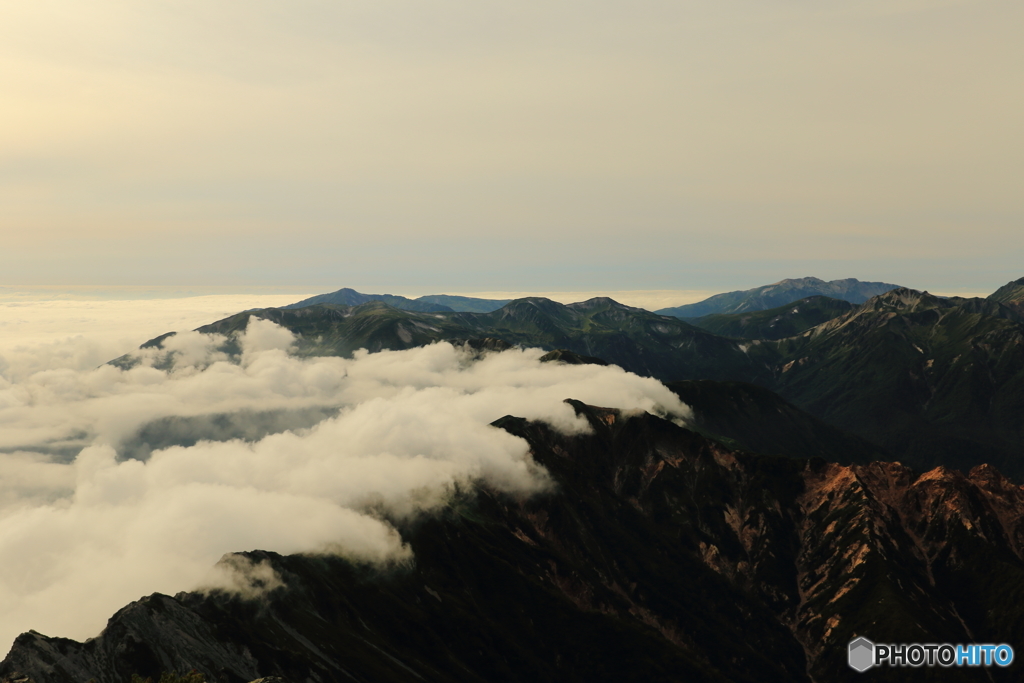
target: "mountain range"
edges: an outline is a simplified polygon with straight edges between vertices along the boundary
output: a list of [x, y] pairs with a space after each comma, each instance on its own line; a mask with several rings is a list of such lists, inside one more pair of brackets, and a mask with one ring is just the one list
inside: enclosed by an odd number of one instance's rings
[[[914, 467], [945, 466], [968, 469], [980, 463], [993, 464], [1013, 478], [1024, 477], [1024, 420], [1024, 317], [996, 299], [943, 298], [900, 287], [849, 309], [817, 300], [817, 316], [832, 318], [785, 338], [738, 339], [719, 336], [678, 319], [619, 304], [605, 297], [567, 305], [540, 298], [519, 299], [490, 314], [402, 311], [376, 301], [353, 307], [321, 304], [306, 307], [247, 311], [198, 329], [233, 337], [245, 329], [251, 316], [271, 320], [298, 334], [297, 355], [348, 355], [360, 347], [372, 351], [409, 348], [434, 342], [494, 339], [507, 344], [566, 350], [617, 364], [626, 370], [666, 381], [705, 380], [743, 382], [767, 388], [800, 409], [832, 425], [862, 437]], [[134, 361], [127, 356], [115, 362], [127, 367]]]
[[[558, 483], [553, 493], [521, 498], [486, 489], [453, 493], [441, 513], [396, 523], [415, 554], [415, 563], [379, 568], [325, 555], [282, 556], [261, 551], [225, 556], [225, 564], [266, 563], [281, 579], [280, 585], [252, 584], [265, 595], [255, 600], [217, 591], [148, 596], [117, 612], [99, 636], [82, 643], [29, 632], [19, 637], [0, 668], [2, 681], [121, 683], [137, 676], [197, 670], [209, 680], [240, 682], [275, 676], [285, 681], [550, 681], [633, 680], [763, 682], [857, 681], [865, 679], [846, 665], [846, 645], [855, 634], [869, 633], [879, 642], [1007, 642], [1020, 652], [1024, 642], [1020, 594], [1024, 581], [1024, 491], [986, 465], [963, 474], [940, 467], [921, 474], [897, 463], [840, 464], [735, 451], [650, 414], [626, 414], [569, 400], [593, 432], [567, 437], [542, 424], [507, 416], [494, 425], [528, 441], [531, 453]], [[1016, 670], [896, 668], [870, 671], [871, 681], [1018, 680]]]
[[879, 282], [864, 282], [851, 278], [829, 281], [824, 281], [814, 277], [806, 277], [795, 279], [785, 279], [775, 283], [751, 289], [718, 294], [700, 302], [658, 310], [657, 313], [687, 319], [716, 314], [731, 314], [765, 310], [787, 305], [795, 301], [815, 296], [823, 296], [859, 304], [872, 297], [900, 287], [899, 285]]
[[[905, 288], [890, 289], [856, 304], [819, 295], [791, 300], [773, 310], [715, 314], [689, 322], [600, 298], [567, 305], [540, 298], [517, 299], [494, 311], [401, 310], [384, 302], [326, 303], [247, 311], [198, 329], [225, 335], [224, 353], [239, 355], [238, 336], [253, 318], [271, 320], [296, 334], [295, 355], [343, 355], [448, 342], [488, 353], [518, 345], [548, 348], [547, 363], [609, 363], [663, 380], [694, 412], [685, 424], [568, 401], [593, 432], [569, 437], [539, 423], [508, 415], [494, 425], [528, 441], [532, 457], [549, 471], [556, 485], [550, 493], [520, 499], [484, 486], [453, 492], [442, 513], [392, 521], [415, 553], [415, 563], [380, 568], [326, 556], [281, 556], [259, 550], [225, 557], [224, 563], [267, 562], [283, 580], [255, 601], [220, 592], [151, 595], [117, 612], [101, 635], [82, 644], [31, 632], [20, 636], [0, 668], [0, 681], [11, 682], [119, 681], [195, 669], [211, 680], [243, 682], [276, 675], [283, 681], [687, 680], [706, 681], [1020, 680], [1018, 669], [879, 669], [860, 675], [846, 665], [846, 645], [855, 635], [869, 634], [877, 642], [1005, 642], [1024, 652], [1024, 485], [1024, 402], [1024, 278], [984, 298], [944, 298]], [[236, 427], [230, 418], [148, 425], [132, 448], [199, 438], [253, 438], [285, 428], [269, 415], [256, 430], [251, 419]], [[131, 354], [111, 362], [127, 369], [139, 360]], [[161, 349], [166, 334], [143, 346]]]
[[428, 295], [413, 299], [398, 295], [382, 294], [364, 294], [349, 288], [343, 288], [334, 292], [315, 296], [284, 307], [285, 308], [301, 308], [318, 304], [329, 304], [349, 306], [355, 306], [375, 301], [381, 302], [402, 310], [425, 312], [441, 311], [446, 312], [475, 312], [482, 313], [494, 311], [511, 302], [511, 300], [493, 300], [451, 295]]
[[711, 314], [696, 318], [686, 318], [686, 322], [719, 335], [737, 338], [775, 340], [795, 335], [852, 310], [855, 306], [848, 301], [821, 296], [811, 296], [766, 310], [753, 310], [741, 313], [727, 313]]
[[[728, 314], [758, 311], [786, 305], [799, 299], [822, 296], [858, 304], [875, 295], [899, 288], [898, 285], [876, 282], [864, 282], [851, 278], [827, 282], [813, 277], [786, 279], [776, 283], [752, 289], [718, 294], [700, 302], [655, 311], [660, 314], [687, 319], [718, 314]], [[364, 294], [349, 288], [343, 288], [334, 292], [315, 296], [284, 307], [301, 308], [317, 304], [330, 304], [352, 306], [378, 301], [402, 310], [422, 312], [460, 312], [487, 313], [500, 309], [513, 300], [485, 299], [453, 295], [427, 295], [412, 299], [403, 296], [387, 294]]]

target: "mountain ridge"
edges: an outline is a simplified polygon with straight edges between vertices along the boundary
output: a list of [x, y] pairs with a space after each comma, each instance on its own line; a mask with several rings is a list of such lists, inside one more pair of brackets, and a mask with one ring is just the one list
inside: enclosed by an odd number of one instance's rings
[[683, 318], [686, 322], [719, 335], [742, 339], [776, 340], [799, 334], [820, 324], [852, 310], [855, 305], [843, 300], [816, 295], [795, 301], [771, 309], [728, 314], [712, 314], [694, 318]]
[[795, 301], [812, 296], [824, 296], [859, 304], [874, 296], [899, 287], [899, 285], [879, 282], [863, 282], [854, 278], [826, 281], [813, 277], [789, 279], [747, 290], [740, 290], [718, 294], [696, 303], [681, 306], [659, 309], [656, 313], [682, 318], [695, 318], [715, 314], [732, 314], [764, 310], [787, 305]]
[[[866, 439], [916, 467], [941, 464], [965, 469], [989, 461], [1013, 478], [1024, 478], [1024, 423], [1024, 323], [1015, 311], [990, 299], [944, 298], [900, 287], [792, 337], [775, 340], [727, 339], [673, 318], [622, 305], [603, 297], [569, 306], [538, 297], [517, 300], [490, 314], [400, 311], [377, 301], [354, 307], [320, 305], [298, 309], [266, 309], [238, 314], [198, 329], [236, 337], [253, 317], [271, 320], [298, 334], [298, 355], [347, 355], [362, 347], [372, 351], [409, 348], [429, 343], [490, 338], [509, 345], [536, 346], [548, 351], [559, 349], [613, 363], [629, 371], [667, 381], [703, 379], [752, 383], [768, 389], [817, 418]], [[114, 362], [128, 368], [134, 360], [127, 356]]]
[[1024, 278], [1010, 282], [996, 290], [993, 294], [989, 295], [988, 299], [1004, 304], [1021, 314], [1024, 315]]
[[[994, 468], [982, 465], [965, 474], [940, 467], [921, 473], [894, 462], [847, 465], [734, 452], [650, 413], [632, 414], [566, 400], [591, 427], [590, 434], [562, 435], [544, 424], [506, 415], [493, 425], [527, 441], [532, 456], [559, 484], [552, 492], [524, 498], [478, 489], [454, 493], [443, 510], [408, 523], [396, 522], [416, 561], [400, 567], [376, 568], [325, 555], [283, 556], [259, 550], [231, 555], [224, 562], [266, 563], [282, 580], [255, 601], [219, 591], [149, 596], [118, 611], [99, 636], [83, 643], [31, 633], [20, 636], [0, 668], [3, 683], [123, 682], [132, 676], [192, 670], [232, 683], [269, 675], [291, 680], [573, 681], [638, 679], [716, 681], [859, 681], [861, 676], [846, 665], [846, 644], [857, 634], [882, 642], [1008, 642], [1019, 651], [1023, 646], [1024, 488], [1010, 483]], [[1017, 669], [880, 669], [872, 671], [872, 681], [1012, 680]]]
[[493, 300], [451, 295], [427, 295], [412, 299], [400, 295], [382, 294], [364, 294], [349, 288], [343, 288], [333, 292], [314, 296], [282, 307], [288, 309], [301, 308], [319, 304], [329, 304], [351, 306], [356, 306], [376, 301], [384, 303], [401, 310], [421, 312], [490, 312], [499, 308], [512, 300]]

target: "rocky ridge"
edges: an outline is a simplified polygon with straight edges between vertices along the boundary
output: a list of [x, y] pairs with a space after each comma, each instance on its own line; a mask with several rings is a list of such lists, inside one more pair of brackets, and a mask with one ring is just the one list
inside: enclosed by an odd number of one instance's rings
[[[494, 424], [527, 440], [534, 457], [558, 483], [556, 492], [522, 499], [482, 489], [454, 493], [443, 512], [398, 525], [416, 555], [414, 564], [387, 568], [361, 566], [330, 556], [281, 556], [260, 551], [241, 554], [249, 562], [269, 562], [283, 582], [255, 601], [220, 592], [149, 596], [115, 614], [102, 634], [82, 644], [32, 633], [21, 636], [0, 668], [0, 681], [120, 683], [135, 673], [151, 677], [168, 670], [199, 670], [212, 680], [240, 683], [268, 675], [291, 681], [412, 680], [449, 681], [542, 680], [863, 681], [845, 662], [845, 644], [860, 634], [879, 642], [1007, 642], [1024, 652], [1024, 490], [987, 465], [963, 473], [942, 467], [921, 473], [897, 463], [840, 465], [820, 459], [800, 460], [733, 451], [665, 420], [570, 402], [592, 427], [592, 434], [567, 437], [542, 424], [507, 416]], [[875, 680], [1018, 680], [1020, 664], [1008, 670], [880, 669], [871, 672]]]

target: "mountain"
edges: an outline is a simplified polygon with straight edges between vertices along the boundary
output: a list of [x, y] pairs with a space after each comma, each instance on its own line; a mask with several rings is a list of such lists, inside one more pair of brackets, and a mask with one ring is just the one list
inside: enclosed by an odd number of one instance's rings
[[402, 296], [386, 294], [363, 294], [349, 288], [343, 288], [334, 292], [315, 296], [284, 307], [288, 309], [301, 308], [321, 304], [328, 304], [348, 306], [356, 306], [374, 301], [381, 302], [402, 310], [426, 312], [432, 312], [441, 311], [450, 312], [454, 309], [437, 303], [416, 301]]
[[[210, 681], [242, 682], [273, 675], [287, 681], [620, 681], [624, 680], [765, 682], [864, 681], [846, 662], [847, 643], [855, 636], [896, 643], [1010, 643], [1019, 653], [1024, 645], [1024, 492], [987, 465], [965, 475], [941, 467], [921, 474], [896, 463], [842, 465], [734, 452], [654, 415], [622, 413], [569, 401], [591, 426], [591, 433], [567, 437], [542, 424], [505, 416], [494, 425], [522, 438], [558, 485], [550, 493], [521, 498], [486, 489], [454, 491], [441, 513], [396, 522], [416, 561], [389, 567], [365, 566], [327, 555], [282, 556], [258, 550], [224, 557], [224, 564], [267, 563], [282, 580], [253, 600], [222, 592], [151, 595], [118, 611], [99, 636], [82, 643], [30, 632], [19, 637], [0, 667], [0, 681], [31, 683], [122, 683], [132, 677], [198, 670]], [[1019, 668], [880, 668], [868, 673], [872, 681], [948, 681], [1017, 680]]]
[[716, 295], [697, 303], [658, 310], [659, 314], [688, 319], [715, 314], [730, 314], [771, 309], [813, 296], [823, 296], [859, 304], [874, 296], [899, 287], [898, 285], [878, 282], [864, 282], [851, 278], [827, 282], [813, 277], [786, 279], [776, 283], [748, 290], [730, 292]]
[[[295, 332], [300, 337], [295, 352], [299, 355], [349, 355], [360, 347], [372, 351], [410, 348], [438, 341], [461, 341], [490, 338], [512, 345], [532, 346], [552, 350], [560, 349], [611, 361], [631, 372], [662, 378], [747, 379], [761, 374], [742, 343], [717, 336], [671, 317], [662, 316], [602, 298], [566, 305], [542, 298], [534, 297], [514, 301], [492, 313], [417, 312], [400, 310], [376, 301], [353, 307], [321, 304], [300, 308], [275, 308], [246, 311], [197, 329], [201, 332], [233, 336], [245, 330], [251, 317], [270, 320]], [[122, 367], [129, 367], [136, 361], [129, 355], [113, 362]], [[149, 341], [145, 346], [160, 345], [165, 336]], [[230, 341], [226, 351], [238, 350]]]
[[1001, 303], [1024, 315], [1024, 278], [1022, 278], [1008, 283], [989, 296], [988, 299]]
[[[822, 458], [833, 462], [862, 464], [877, 460], [893, 460], [891, 454], [864, 439], [843, 431], [808, 414], [765, 388], [748, 383], [705, 380], [689, 380], [665, 383], [693, 411], [687, 427], [730, 448], [770, 455], [779, 454], [805, 459]], [[560, 349], [541, 356], [542, 363], [555, 361], [571, 364], [608, 364], [602, 359], [584, 356]]]
[[872, 299], [848, 313], [798, 335], [750, 349], [752, 354], [764, 348], [777, 358], [771, 362], [772, 380], [763, 384], [812, 415], [875, 442], [904, 461], [923, 468], [940, 464], [965, 470], [980, 463], [992, 463], [1014, 478], [1024, 478], [1024, 331], [1021, 316], [998, 302], [985, 299], [946, 299], [907, 289], [897, 289]]
[[[994, 464], [1012, 478], [1024, 480], [1024, 317], [993, 299], [942, 298], [902, 288], [877, 296], [841, 315], [794, 336], [776, 340], [740, 340], [721, 337], [673, 318], [622, 305], [604, 297], [566, 306], [543, 298], [520, 299], [487, 314], [401, 311], [376, 301], [355, 307], [320, 305], [297, 309], [266, 309], [244, 312], [199, 329], [233, 336], [245, 329], [251, 317], [270, 319], [298, 334], [298, 355], [347, 355], [358, 349], [403, 349], [439, 341], [495, 340], [499, 344], [533, 346], [599, 358], [636, 373], [668, 381], [693, 380], [739, 381], [764, 387], [813, 417], [867, 440], [902, 461], [923, 469], [941, 465], [965, 470], [982, 463]], [[113, 362], [129, 368], [135, 361], [129, 355]], [[225, 350], [238, 352], [231, 340]], [[160, 345], [160, 337], [147, 344]]]
[[781, 306], [767, 310], [728, 314], [713, 314], [695, 318], [686, 319], [686, 322], [719, 335], [737, 338], [774, 340], [793, 336], [850, 311], [855, 306], [847, 301], [821, 296], [812, 296]]
[[689, 427], [732, 448], [770, 455], [781, 454], [805, 459], [822, 458], [831, 462], [864, 464], [876, 460], [894, 460], [893, 455], [865, 439], [843, 431], [805, 412], [769, 390], [756, 385], [739, 382], [719, 382], [707, 380], [691, 380], [666, 383], [693, 412], [693, 420]]
[[413, 299], [397, 295], [383, 294], [364, 294], [349, 288], [344, 288], [334, 292], [315, 296], [282, 308], [300, 308], [320, 304], [328, 304], [348, 306], [355, 306], [376, 301], [384, 303], [401, 310], [424, 312], [489, 312], [499, 309], [512, 300], [494, 300], [448, 295], [428, 295]]
[[488, 313], [501, 308], [514, 300], [494, 300], [452, 295], [428, 295], [417, 297], [416, 301], [444, 305], [454, 311], [461, 312]]

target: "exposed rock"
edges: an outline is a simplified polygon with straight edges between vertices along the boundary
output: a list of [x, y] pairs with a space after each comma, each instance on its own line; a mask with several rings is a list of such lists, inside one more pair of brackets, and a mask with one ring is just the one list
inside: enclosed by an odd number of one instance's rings
[[[444, 681], [539, 680], [862, 681], [846, 664], [846, 644], [858, 635], [880, 642], [1005, 642], [1024, 652], [1024, 606], [1018, 594], [1024, 582], [1024, 491], [987, 465], [964, 474], [942, 467], [920, 474], [898, 463], [843, 465], [734, 452], [664, 420], [570, 402], [594, 433], [567, 438], [541, 424], [507, 416], [495, 424], [528, 440], [534, 455], [558, 483], [558, 492], [525, 500], [484, 490], [455, 495], [442, 513], [400, 526], [416, 557], [414, 566], [379, 568], [351, 564], [341, 558], [248, 553], [250, 560], [270, 562], [284, 583], [254, 602], [223, 593], [150, 596], [115, 613], [102, 634], [83, 644], [30, 632], [21, 636], [0, 668], [0, 680], [42, 683], [109, 682], [195, 669], [212, 681], [350, 681], [415, 680]], [[873, 680], [985, 680], [988, 672], [972, 669], [872, 670]]]

